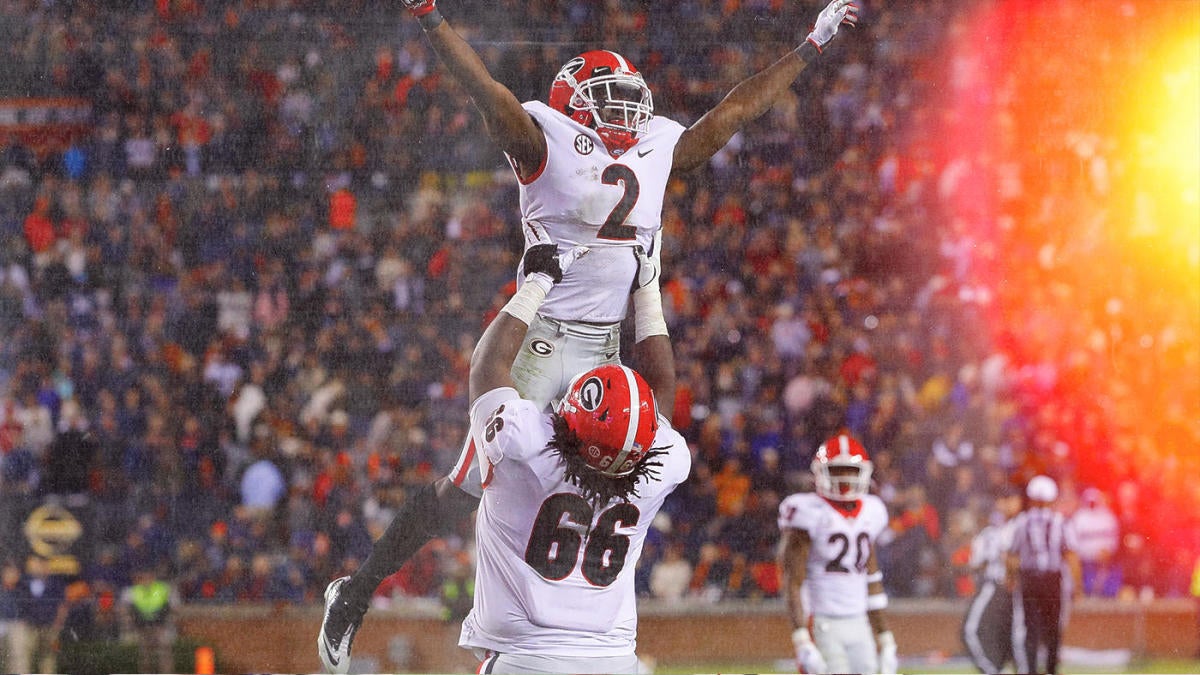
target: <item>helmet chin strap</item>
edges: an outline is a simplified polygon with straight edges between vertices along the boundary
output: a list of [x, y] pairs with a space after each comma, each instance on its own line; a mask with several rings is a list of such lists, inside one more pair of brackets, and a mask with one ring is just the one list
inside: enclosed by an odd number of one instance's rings
[[604, 143], [605, 147], [609, 154], [615, 158], [620, 156], [627, 152], [637, 141], [633, 132], [608, 128], [597, 125], [593, 119], [592, 127], [600, 137]]

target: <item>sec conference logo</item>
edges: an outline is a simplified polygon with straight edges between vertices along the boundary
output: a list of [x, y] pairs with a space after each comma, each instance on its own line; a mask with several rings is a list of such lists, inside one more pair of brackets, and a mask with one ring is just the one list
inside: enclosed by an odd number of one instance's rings
[[574, 142], [574, 147], [577, 152], [582, 155], [587, 155], [594, 151], [594, 144], [592, 140], [583, 134], [578, 134]]

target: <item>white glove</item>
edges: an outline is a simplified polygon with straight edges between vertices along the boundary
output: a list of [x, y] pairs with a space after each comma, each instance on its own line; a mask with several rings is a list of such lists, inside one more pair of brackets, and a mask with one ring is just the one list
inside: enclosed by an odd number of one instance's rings
[[898, 673], [898, 663], [897, 644], [893, 634], [890, 630], [881, 632], [876, 635], [876, 639], [879, 655], [879, 673], [887, 675], [892, 675]]
[[802, 627], [792, 632], [792, 639], [795, 650], [798, 669], [803, 673], [824, 673], [828, 670], [825, 661], [819, 650], [813, 642], [807, 629]]
[[859, 7], [854, 0], [832, 0], [819, 14], [812, 30], [805, 39], [815, 46], [819, 52], [832, 40], [837, 33], [840, 25], [844, 23], [853, 26], [857, 24]]
[[640, 290], [655, 282], [659, 275], [659, 267], [654, 258], [646, 253], [641, 245], [634, 245], [634, 253], [638, 263], [638, 272], [634, 280], [633, 292]]

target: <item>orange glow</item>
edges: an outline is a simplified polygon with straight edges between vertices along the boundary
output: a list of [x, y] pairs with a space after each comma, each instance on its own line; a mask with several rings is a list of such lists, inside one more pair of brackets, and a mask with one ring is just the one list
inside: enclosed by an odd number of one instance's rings
[[[962, 281], [989, 288], [995, 300], [984, 308], [993, 337], [1018, 372], [1055, 373], [1049, 384], [1032, 376], [1020, 384], [1043, 429], [1069, 445], [1079, 482], [1113, 489], [1120, 481], [1133, 480], [1145, 493], [1165, 496], [1164, 508], [1182, 515], [1200, 513], [1200, 508], [1200, 394], [1200, 2], [1146, 2], [1103, 0], [1011, 0], [983, 3], [954, 29], [944, 59], [941, 123], [931, 141], [944, 166], [965, 166], [957, 183], [942, 180], [942, 197], [950, 222], [943, 226], [977, 240], [969, 278]], [[1166, 520], [1147, 527], [1173, 528]]]

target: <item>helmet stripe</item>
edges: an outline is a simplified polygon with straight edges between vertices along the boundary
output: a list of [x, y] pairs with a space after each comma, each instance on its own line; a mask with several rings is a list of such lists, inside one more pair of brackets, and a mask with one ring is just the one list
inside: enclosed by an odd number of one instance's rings
[[839, 448], [839, 455], [844, 455], [851, 456], [850, 449], [849, 437], [844, 434], [838, 436]]
[[609, 467], [609, 472], [613, 473], [617, 472], [632, 450], [640, 420], [640, 394], [635, 376], [632, 370], [621, 364], [620, 368], [625, 376], [630, 394], [630, 411], [629, 424], [621, 450]]
[[631, 70], [629, 63], [625, 60], [623, 56], [615, 52], [605, 50], [615, 58], [618, 62], [621, 69], [627, 72]]

